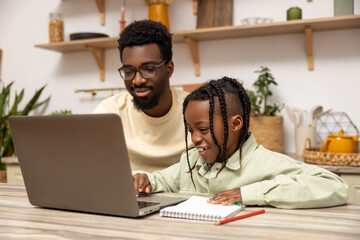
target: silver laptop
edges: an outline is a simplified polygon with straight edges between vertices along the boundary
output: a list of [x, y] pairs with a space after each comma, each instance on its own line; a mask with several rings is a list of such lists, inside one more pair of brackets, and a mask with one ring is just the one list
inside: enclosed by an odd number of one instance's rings
[[114, 114], [85, 114], [83, 115], [18, 116], [9, 118], [9, 124], [29, 200], [31, 204], [43, 207], [78, 211], [132, 217], [142, 216], [159, 210], [164, 207], [178, 203], [185, 199], [151, 195], [137, 197], [134, 188], [131, 170], [120, 117]]

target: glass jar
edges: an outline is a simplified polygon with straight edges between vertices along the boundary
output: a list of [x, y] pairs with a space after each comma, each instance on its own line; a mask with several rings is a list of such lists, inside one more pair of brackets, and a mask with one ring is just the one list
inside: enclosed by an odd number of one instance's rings
[[63, 42], [64, 40], [64, 25], [62, 17], [63, 16], [59, 13], [50, 13], [49, 18], [50, 16], [49, 25], [49, 41], [50, 43]]

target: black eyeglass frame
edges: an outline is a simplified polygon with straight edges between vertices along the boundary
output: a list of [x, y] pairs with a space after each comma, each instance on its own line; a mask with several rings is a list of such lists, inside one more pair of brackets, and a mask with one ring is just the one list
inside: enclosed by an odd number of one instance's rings
[[[139, 72], [142, 77], [146, 79], [155, 77], [157, 74], [157, 69], [162, 66], [162, 65], [167, 64], [168, 60], [165, 60], [160, 63], [156, 65], [148, 64], [142, 65], [138, 68], [132, 67], [124, 67], [124, 66], [118, 69], [118, 71], [122, 79], [126, 81], [131, 81], [135, 78], [136, 74], [136, 72]], [[125, 69], [123, 68], [127, 68], [135, 70], [135, 71], [132, 78], [131, 79], [127, 79], [121, 74], [121, 70]], [[153, 76], [147, 77], [143, 76], [142, 70], [141, 69], [146, 67], [155, 67], [155, 71]]]

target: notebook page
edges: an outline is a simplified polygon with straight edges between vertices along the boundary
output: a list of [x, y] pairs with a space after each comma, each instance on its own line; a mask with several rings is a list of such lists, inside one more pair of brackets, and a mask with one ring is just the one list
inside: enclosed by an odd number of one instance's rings
[[198, 220], [209, 221], [217, 221], [231, 217], [245, 208], [245, 204], [240, 206], [233, 204], [224, 206], [220, 204], [211, 204], [206, 201], [210, 198], [205, 197], [193, 196], [185, 201], [177, 205], [168, 207], [160, 210], [160, 216], [178, 218], [182, 218]]

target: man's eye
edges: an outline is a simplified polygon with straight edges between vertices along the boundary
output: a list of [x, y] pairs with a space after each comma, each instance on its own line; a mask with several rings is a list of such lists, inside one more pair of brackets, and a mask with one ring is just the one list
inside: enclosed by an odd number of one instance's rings
[[152, 66], [143, 66], [142, 69], [142, 71], [148, 72], [149, 73], [153, 73], [156, 69], [156, 67]]
[[125, 76], [131, 76], [134, 72], [134, 70], [132, 69], [123, 69], [123, 74], [124, 72]]

